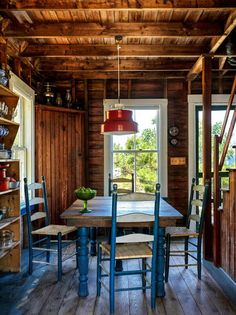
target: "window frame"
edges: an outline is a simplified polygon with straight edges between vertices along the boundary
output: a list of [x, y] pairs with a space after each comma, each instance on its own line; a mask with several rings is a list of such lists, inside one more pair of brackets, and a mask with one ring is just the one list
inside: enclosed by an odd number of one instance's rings
[[[156, 110], [160, 109], [160, 118], [159, 131], [163, 132], [159, 140], [160, 149], [158, 153], [159, 161], [158, 160], [159, 170], [159, 175], [161, 186], [161, 193], [163, 197], [167, 197], [168, 193], [168, 173], [167, 152], [168, 148], [167, 135], [167, 128], [168, 124], [167, 117], [167, 113], [168, 99], [121, 99], [121, 103], [125, 105], [125, 109], [149, 109]], [[108, 181], [107, 177], [110, 172], [111, 174], [112, 166], [112, 159], [110, 153], [112, 150], [112, 136], [108, 135], [104, 135], [104, 195], [108, 195]], [[118, 103], [118, 99], [106, 99], [103, 101], [104, 111], [104, 120], [105, 118], [105, 112]]]
[[[20, 148], [26, 152], [26, 146], [30, 153], [30, 160], [26, 153], [26, 163], [25, 167], [27, 176], [29, 182], [35, 182], [35, 136], [34, 138], [35, 132], [35, 122], [34, 107], [35, 93], [33, 89], [12, 72], [10, 72], [9, 89], [19, 96], [19, 98], [22, 103], [23, 110], [21, 112], [22, 117], [21, 118], [21, 124], [20, 129], [21, 127], [20, 141], [22, 145]], [[25, 115], [23, 112], [25, 106], [29, 106], [30, 110]], [[28, 122], [30, 117], [30, 135], [29, 130]], [[24, 178], [19, 179], [22, 181]], [[23, 193], [21, 191], [21, 196]], [[27, 142], [27, 147], [26, 145]]]
[[[189, 181], [189, 187], [191, 187], [192, 178], [196, 176], [196, 150], [197, 146], [196, 131], [197, 126], [196, 123], [196, 107], [199, 106], [203, 106], [202, 95], [203, 94], [199, 94], [191, 95], [192, 94], [188, 95], [188, 135], [189, 133], [188, 142], [189, 167], [188, 168], [189, 178], [188, 183]], [[228, 94], [212, 94], [212, 106], [227, 106], [228, 104], [230, 95]], [[234, 100], [233, 103], [234, 107], [236, 104], [236, 100]]]

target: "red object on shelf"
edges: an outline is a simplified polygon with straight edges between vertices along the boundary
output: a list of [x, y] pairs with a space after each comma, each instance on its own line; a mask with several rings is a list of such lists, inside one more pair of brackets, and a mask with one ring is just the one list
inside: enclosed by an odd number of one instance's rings
[[6, 169], [2, 168], [0, 170], [0, 180], [4, 180], [6, 177]]
[[132, 118], [132, 111], [130, 110], [122, 109], [118, 109], [116, 110], [112, 110], [106, 111], [106, 118], [105, 122], [101, 125], [101, 133], [104, 134], [120, 135], [129, 134], [133, 134], [138, 132], [138, 125]]
[[4, 179], [0, 180], [0, 191], [5, 191], [9, 189], [9, 185], [10, 179], [9, 177], [5, 177]]

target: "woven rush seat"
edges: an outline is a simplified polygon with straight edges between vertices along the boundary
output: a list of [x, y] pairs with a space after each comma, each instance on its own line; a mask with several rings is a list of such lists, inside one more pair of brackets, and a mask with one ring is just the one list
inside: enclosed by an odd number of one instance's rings
[[196, 237], [200, 234], [198, 233], [197, 232], [192, 230], [185, 227], [169, 227], [167, 228], [166, 229], [166, 234], [170, 234], [170, 237], [174, 237], [189, 236]]
[[[128, 244], [117, 244], [116, 247], [116, 252], [115, 259], [126, 259], [145, 258], [152, 257], [152, 251], [148, 244], [144, 243], [140, 243], [134, 244], [136, 243], [132, 243]], [[103, 243], [105, 244], [101, 244], [101, 246], [104, 251], [107, 255], [110, 255], [110, 249], [112, 247], [108, 244]]]
[[62, 236], [77, 230], [77, 228], [72, 226], [58, 225], [49, 225], [42, 228], [32, 231], [32, 234], [48, 235], [52, 235], [55, 236], [59, 234], [57, 233], [61, 233]]

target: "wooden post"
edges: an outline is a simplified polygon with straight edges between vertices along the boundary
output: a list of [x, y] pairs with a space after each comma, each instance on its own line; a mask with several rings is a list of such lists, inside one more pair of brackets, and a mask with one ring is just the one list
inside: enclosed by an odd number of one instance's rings
[[15, 58], [14, 61], [14, 72], [20, 79], [21, 77], [22, 68], [21, 65], [21, 60], [19, 58]]
[[[203, 145], [203, 157], [202, 155], [203, 163], [203, 180], [205, 184], [207, 178], [211, 183], [211, 121], [211, 99], [212, 81], [212, 77], [211, 73], [212, 69], [212, 60], [211, 56], [203, 56], [202, 61], [202, 86], [203, 108], [203, 137], [202, 141]], [[205, 225], [204, 230], [204, 257], [208, 260], [212, 260], [213, 256], [213, 227], [211, 221], [211, 189], [208, 190], [210, 191], [207, 204], [206, 213]]]

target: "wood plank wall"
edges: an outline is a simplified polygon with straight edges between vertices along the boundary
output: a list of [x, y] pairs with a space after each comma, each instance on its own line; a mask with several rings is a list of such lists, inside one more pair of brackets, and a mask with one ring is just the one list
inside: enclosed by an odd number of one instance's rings
[[232, 279], [236, 282], [236, 169], [234, 169], [229, 171], [229, 191], [224, 191], [223, 196], [223, 209], [220, 214], [221, 214], [220, 218], [221, 232], [221, 266]]
[[[168, 144], [168, 153], [169, 157], [183, 156], [186, 157], [186, 165], [182, 166], [169, 166], [168, 171], [168, 179], [169, 183], [168, 192], [168, 201], [183, 213], [186, 213], [188, 197], [188, 117], [187, 94], [187, 86], [185, 82], [178, 80], [171, 80], [166, 83], [162, 80], [121, 80], [121, 98], [157, 98], [168, 97], [168, 126], [177, 125], [180, 129], [180, 133], [178, 137], [179, 143], [174, 147]], [[104, 148], [103, 137], [100, 133], [100, 126], [103, 121], [103, 98], [117, 98], [117, 80], [88, 80], [88, 119], [89, 123], [88, 138], [88, 146], [89, 150], [88, 165], [89, 172], [88, 179], [88, 185], [97, 189], [100, 196], [104, 193], [103, 189], [104, 177]]]
[[75, 199], [74, 190], [80, 186], [85, 185], [84, 178], [84, 116], [84, 112], [63, 108], [59, 108], [51, 106], [37, 105], [35, 115], [36, 145], [36, 181], [40, 181], [43, 174], [46, 178], [50, 213], [52, 222], [56, 223], [60, 222], [60, 213], [72, 203]]

